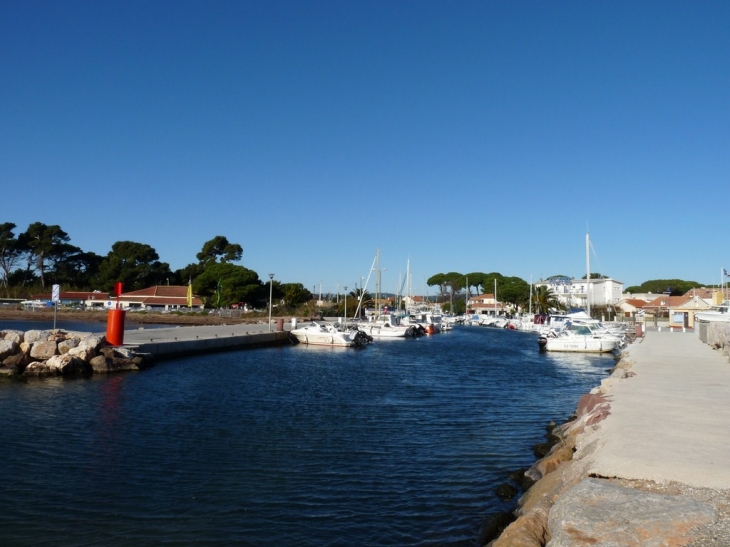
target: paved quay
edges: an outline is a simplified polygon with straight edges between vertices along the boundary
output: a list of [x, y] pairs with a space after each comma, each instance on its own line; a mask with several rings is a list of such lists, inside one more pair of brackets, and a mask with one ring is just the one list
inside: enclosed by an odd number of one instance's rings
[[520, 499], [517, 517], [489, 547], [730, 547], [730, 362], [727, 356], [705, 344], [692, 332], [651, 331], [625, 349], [615, 371], [579, 403], [577, 418], [563, 426], [564, 440], [530, 470], [542, 477]]
[[628, 348], [624, 358], [632, 363], [631, 372], [636, 375], [617, 382], [609, 388], [608, 397], [611, 405], [610, 416], [601, 423], [596, 434], [599, 439], [594, 452], [590, 472], [600, 476], [649, 480], [657, 482], [677, 482], [698, 487], [730, 489], [730, 364], [726, 356], [700, 341], [693, 332], [648, 331], [643, 340], [638, 340]]
[[270, 331], [268, 323], [251, 324], [214, 325], [200, 326], [183, 326], [126, 330], [124, 334], [124, 347], [131, 349], [137, 353], [149, 354], [156, 358], [169, 358], [184, 355], [251, 348], [289, 343], [290, 324], [285, 322], [283, 331], [277, 331], [276, 323], [272, 323]]

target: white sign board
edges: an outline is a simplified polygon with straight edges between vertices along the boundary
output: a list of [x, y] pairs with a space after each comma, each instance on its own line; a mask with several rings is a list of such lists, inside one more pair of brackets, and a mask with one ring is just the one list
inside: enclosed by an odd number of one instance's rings
[[52, 287], [52, 301], [55, 302], [59, 302], [60, 300], [60, 285], [56, 284], [55, 283]]

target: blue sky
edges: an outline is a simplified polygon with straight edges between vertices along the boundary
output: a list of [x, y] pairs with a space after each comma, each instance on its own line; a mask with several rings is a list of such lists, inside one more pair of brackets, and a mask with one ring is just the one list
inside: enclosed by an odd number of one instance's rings
[[721, 267], [730, 268], [728, 225], [730, 206], [730, 2], [370, 1], [101, 2], [0, 0], [0, 181], [4, 204], [0, 222], [59, 224], [82, 249], [105, 255], [117, 240], [149, 243], [174, 270], [192, 262], [205, 241], [219, 234], [244, 247], [242, 264], [260, 274], [330, 293], [367, 275], [379, 247], [383, 290], [394, 291], [409, 259], [415, 291], [426, 293], [425, 279], [439, 272], [496, 272], [529, 280], [559, 274], [581, 277], [585, 272], [585, 232], [590, 231], [593, 249], [590, 268], [632, 285], [660, 277], [719, 283]]

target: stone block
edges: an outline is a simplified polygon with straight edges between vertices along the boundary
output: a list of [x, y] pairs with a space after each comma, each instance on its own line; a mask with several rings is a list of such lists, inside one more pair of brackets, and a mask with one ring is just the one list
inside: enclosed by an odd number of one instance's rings
[[54, 341], [37, 341], [32, 344], [30, 352], [30, 356], [35, 359], [41, 360], [45, 360], [49, 359], [57, 353], [57, 343]]
[[599, 545], [603, 547], [678, 547], [688, 544], [692, 538], [692, 529], [697, 526], [714, 522], [716, 517], [714, 507], [685, 497], [651, 493], [625, 487], [599, 479], [585, 479], [559, 498], [549, 513], [548, 526], [551, 539], [545, 547], [579, 547]]
[[2, 362], [3, 367], [7, 369], [12, 369], [14, 372], [19, 374], [23, 372], [28, 362], [25, 354], [21, 353], [17, 353], [4, 359]]
[[11, 340], [0, 340], [0, 361], [1, 361], [13, 355], [18, 352], [19, 348], [18, 344]]
[[23, 376], [39, 376], [56, 375], [56, 369], [49, 367], [46, 363], [34, 361], [28, 365], [23, 373]]
[[38, 341], [44, 341], [48, 340], [48, 335], [49, 337], [50, 332], [46, 330], [30, 330], [25, 332], [24, 337], [24, 341], [32, 344]]
[[68, 353], [70, 349], [76, 348], [80, 344], [80, 340], [75, 338], [71, 338], [62, 341], [58, 343], [58, 351], [60, 354], [64, 354]]
[[17, 344], [21, 344], [24, 340], [24, 334], [22, 331], [14, 330], [10, 330], [8, 331], [3, 331], [4, 333], [3, 339], [7, 340], [11, 340], [17, 343]]
[[111, 372], [105, 356], [103, 355], [97, 355], [90, 360], [89, 363], [94, 373], [106, 373]]
[[82, 348], [77, 346], [68, 350], [67, 355], [73, 356], [88, 362], [96, 355], [92, 353], [92, 350], [88, 348]]
[[91, 372], [91, 367], [85, 362], [77, 357], [66, 354], [64, 355], [57, 355], [53, 356], [46, 361], [46, 365], [56, 371], [56, 373], [66, 376], [82, 375]]

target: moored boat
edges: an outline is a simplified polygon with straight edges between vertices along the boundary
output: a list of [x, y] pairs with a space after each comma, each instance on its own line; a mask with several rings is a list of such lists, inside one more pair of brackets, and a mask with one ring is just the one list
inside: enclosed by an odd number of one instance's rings
[[349, 330], [343, 331], [339, 330], [331, 323], [319, 321], [312, 321], [311, 323], [292, 330], [291, 333], [300, 343], [311, 345], [336, 346], [339, 347], [357, 347], [365, 345], [370, 342], [371, 338], [366, 334], [358, 330]]
[[398, 324], [397, 317], [393, 315], [388, 314], [372, 321], [359, 322], [356, 327], [361, 331], [375, 338], [403, 338], [416, 336], [416, 327], [412, 325], [402, 325]]
[[612, 352], [621, 346], [621, 341], [616, 337], [600, 335], [593, 332], [589, 326], [585, 325], [575, 325], [569, 324], [559, 331], [552, 331], [548, 334], [540, 337], [538, 340], [538, 344], [541, 350], [549, 351], [564, 352], [608, 353]]

